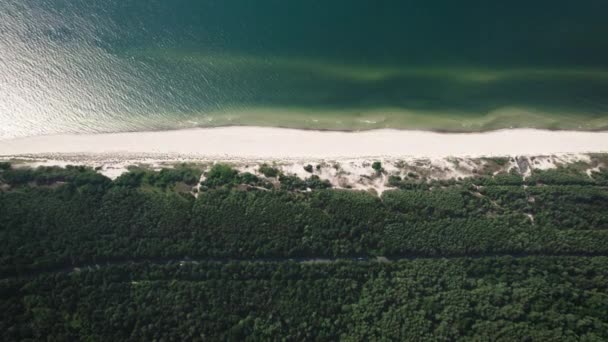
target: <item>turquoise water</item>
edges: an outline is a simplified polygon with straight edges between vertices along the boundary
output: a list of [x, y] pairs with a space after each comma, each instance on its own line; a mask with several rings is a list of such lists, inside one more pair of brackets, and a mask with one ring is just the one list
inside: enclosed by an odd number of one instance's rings
[[243, 124], [325, 129], [364, 129], [385, 127], [467, 131], [513, 127], [534, 127], [570, 129], [608, 129], [608, 41], [608, 2], [591, 0], [569, 1], [502, 2], [468, 1], [257, 0], [98, 1], [88, 0], [0, 0], [0, 138], [47, 134], [147, 130]]

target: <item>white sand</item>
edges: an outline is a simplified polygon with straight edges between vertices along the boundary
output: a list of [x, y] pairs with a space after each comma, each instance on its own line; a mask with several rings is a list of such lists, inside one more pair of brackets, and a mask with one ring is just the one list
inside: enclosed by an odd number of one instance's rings
[[465, 157], [517, 155], [541, 155], [573, 153], [608, 152], [608, 132], [551, 131], [528, 129], [515, 129], [481, 133], [438, 133], [422, 131], [408, 131], [387, 129], [359, 132], [330, 132], [258, 127], [224, 127], [166, 131], [78, 135], [63, 135], [31, 137], [0, 141], [0, 156], [10, 156], [40, 154], [100, 154], [175, 154], [224, 159], [228, 157], [233, 158], [279, 159], [316, 158], [401, 157], [444, 157], [448, 156]]

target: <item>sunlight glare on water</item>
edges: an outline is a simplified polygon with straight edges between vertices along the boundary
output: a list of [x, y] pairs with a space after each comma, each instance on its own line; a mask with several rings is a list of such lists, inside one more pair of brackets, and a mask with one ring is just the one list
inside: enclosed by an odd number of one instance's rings
[[598, 130], [608, 128], [608, 26], [602, 14], [608, 9], [606, 2], [593, 0], [528, 3], [521, 1], [500, 5], [471, 0], [458, 3], [447, 1], [380, 2], [363, 0], [309, 1], [262, 0], [254, 2], [230, 0], [141, 1], [137, 0], [0, 0], [0, 139], [47, 134], [153, 130], [238, 124], [323, 129], [402, 128], [461, 131], [521, 127]]

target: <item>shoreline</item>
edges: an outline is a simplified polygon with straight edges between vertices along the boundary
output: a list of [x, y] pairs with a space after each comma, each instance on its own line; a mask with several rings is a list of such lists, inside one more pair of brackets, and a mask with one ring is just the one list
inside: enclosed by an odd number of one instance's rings
[[229, 126], [231, 127], [194, 128], [177, 130], [89, 134], [68, 134], [28, 137], [0, 140], [0, 156], [45, 155], [173, 155], [199, 159], [320, 159], [382, 157], [466, 157], [563, 154], [608, 152], [608, 132], [571, 131], [528, 129], [506, 129], [486, 132], [452, 133], [412, 130], [382, 129], [359, 131], [306, 130], [283, 128], [248, 126]]
[[229, 109], [218, 111], [174, 115], [170, 113], [144, 118], [135, 122], [114, 117], [99, 121], [93, 118], [84, 119], [74, 127], [74, 122], [49, 121], [47, 125], [41, 127], [37, 120], [24, 122], [18, 118], [15, 123], [11, 118], [6, 118], [7, 127], [0, 127], [0, 141], [37, 136], [106, 134], [152, 132], [198, 129], [241, 128], [253, 127], [287, 129], [320, 132], [361, 132], [383, 130], [416, 131], [439, 133], [467, 134], [472, 133], [487, 133], [504, 130], [525, 129], [565, 132], [569, 131], [584, 132], [608, 132], [608, 117], [591, 117], [575, 113], [554, 113], [540, 112], [533, 109], [504, 107], [496, 109], [480, 116], [473, 113], [423, 112], [388, 107], [379, 109], [359, 110], [355, 109], [314, 111], [301, 109], [277, 108], [248, 108], [247, 110]]

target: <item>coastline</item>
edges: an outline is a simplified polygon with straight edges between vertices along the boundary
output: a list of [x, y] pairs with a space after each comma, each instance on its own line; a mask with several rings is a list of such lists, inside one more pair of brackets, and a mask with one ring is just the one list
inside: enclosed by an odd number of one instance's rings
[[[389, 107], [370, 109], [331, 109], [313, 110], [306, 108], [258, 107], [243, 109], [226, 109], [207, 112], [194, 112], [189, 114], [152, 112], [158, 115], [136, 117], [136, 121], [128, 115], [118, 116], [112, 115], [104, 119], [93, 117], [86, 117], [71, 119], [67, 115], [64, 120], [48, 120], [43, 117], [28, 119], [19, 114], [0, 114], [0, 121], [5, 121], [4, 125], [0, 126], [0, 140], [9, 139], [25, 138], [30, 136], [84, 134], [131, 133], [139, 132], [241, 127], [267, 127], [311, 131], [350, 132], [373, 131], [387, 129], [444, 133], [485, 133], [499, 130], [520, 129], [532, 129], [554, 131], [566, 131], [597, 132], [608, 131], [608, 116], [591, 117], [583, 113], [554, 111], [546, 112], [523, 107], [501, 107], [482, 114], [464, 111], [457, 112], [410, 110]], [[47, 123], [40, 126], [40, 121]]]
[[522, 156], [608, 152], [608, 132], [564, 131], [529, 129], [508, 129], [486, 132], [460, 133], [447, 133], [426, 131], [386, 129], [359, 131], [324, 131], [248, 126], [230, 126], [232, 127], [201, 128], [161, 131], [89, 134], [65, 134], [0, 140], [0, 157], [13, 157], [23, 155], [91, 154], [120, 155], [173, 155], [204, 159], [320, 159], [382, 157], [467, 157]]

